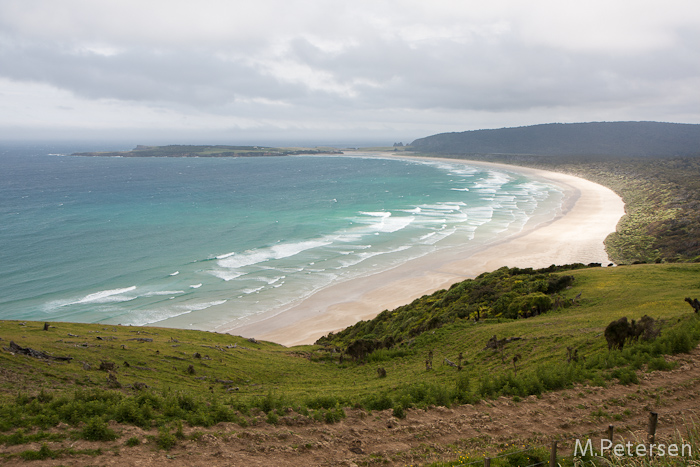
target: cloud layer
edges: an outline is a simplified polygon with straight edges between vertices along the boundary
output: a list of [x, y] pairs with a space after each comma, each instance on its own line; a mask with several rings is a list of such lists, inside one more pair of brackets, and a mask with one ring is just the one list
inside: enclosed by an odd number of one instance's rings
[[700, 4], [694, 1], [635, 2], [501, 1], [490, 5], [466, 1], [375, 1], [331, 2], [322, 0], [234, 2], [228, 1], [77, 1], [4, 0], [0, 7], [0, 134], [20, 130], [38, 132], [114, 129], [226, 135], [234, 139], [257, 134], [309, 137], [386, 135], [389, 139], [403, 135], [408, 139], [437, 132], [561, 121], [656, 120], [700, 123]]

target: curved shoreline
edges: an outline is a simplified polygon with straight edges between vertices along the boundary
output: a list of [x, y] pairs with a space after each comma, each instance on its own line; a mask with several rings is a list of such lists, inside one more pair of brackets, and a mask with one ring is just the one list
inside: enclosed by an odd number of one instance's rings
[[[287, 346], [309, 344], [329, 332], [340, 330], [361, 320], [371, 319], [383, 310], [396, 308], [424, 295], [448, 287], [454, 283], [503, 266], [541, 268], [553, 264], [609, 262], [603, 243], [604, 239], [615, 230], [617, 223], [624, 213], [624, 205], [620, 197], [607, 188], [584, 179], [560, 173], [509, 165], [459, 159], [424, 158], [419, 159], [495, 168], [542, 179], [561, 188], [565, 194], [561, 213], [552, 220], [533, 226], [527, 226], [518, 234], [478, 248], [465, 247], [459, 251], [445, 250], [409, 261], [392, 269], [328, 286], [281, 313], [259, 317], [255, 322], [224, 330], [247, 337], [276, 342]], [[402, 155], [397, 158], [411, 159], [416, 157]], [[397, 157], [384, 154], [380, 157]]]

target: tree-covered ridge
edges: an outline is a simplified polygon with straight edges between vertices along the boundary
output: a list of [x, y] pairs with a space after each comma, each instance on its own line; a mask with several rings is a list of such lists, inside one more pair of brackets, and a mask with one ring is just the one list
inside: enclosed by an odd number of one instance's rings
[[259, 146], [237, 146], [215, 145], [182, 145], [150, 146], [138, 145], [135, 149], [128, 151], [100, 152], [85, 152], [71, 154], [75, 156], [129, 157], [251, 157], [274, 156], [283, 156], [309, 154], [319, 154], [342, 153], [332, 148], [279, 148]]
[[557, 294], [573, 283], [574, 277], [570, 275], [555, 274], [559, 272], [587, 267], [582, 264], [576, 264], [535, 270], [505, 267], [455, 284], [449, 288], [426, 295], [394, 310], [385, 310], [372, 320], [362, 321], [337, 333], [332, 333], [318, 340], [317, 345], [332, 345], [345, 348], [360, 340], [369, 341], [388, 347], [400, 342], [409, 340], [423, 333], [460, 319], [472, 319], [477, 321], [489, 318], [518, 319], [539, 315], [552, 309], [567, 306], [571, 303]]
[[491, 129], [439, 134], [418, 139], [411, 143], [414, 150], [425, 152], [444, 154], [525, 154], [567, 156], [603, 155], [610, 156], [694, 156], [700, 154], [700, 125], [651, 122], [593, 122], [589, 123], [557, 124], [546, 124], [513, 128]]

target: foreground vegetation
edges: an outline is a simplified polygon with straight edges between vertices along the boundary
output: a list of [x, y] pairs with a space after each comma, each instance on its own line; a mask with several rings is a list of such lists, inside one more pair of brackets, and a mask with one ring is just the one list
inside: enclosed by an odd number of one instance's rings
[[[111, 439], [117, 435], [107, 426], [109, 421], [145, 427], [161, 427], [164, 446], [175, 436], [177, 423], [207, 427], [226, 420], [244, 426], [263, 422], [271, 424], [288, 423], [304, 419], [332, 423], [342, 419], [348, 406], [370, 411], [390, 409], [401, 419], [411, 407], [447, 406], [503, 396], [519, 398], [584, 383], [603, 386], [613, 382], [637, 384], [639, 372], [674, 367], [663, 356], [690, 351], [700, 342], [700, 322], [683, 297], [700, 295], [699, 264], [665, 264], [576, 269], [552, 273], [548, 280], [571, 284], [557, 293], [571, 305], [525, 319], [485, 314], [478, 322], [469, 314], [445, 321], [389, 348], [377, 349], [357, 361], [342, 357], [337, 345], [288, 347], [222, 334], [185, 330], [57, 323], [44, 330], [43, 323], [0, 321], [0, 343], [6, 351], [0, 352], [0, 443], [21, 443], [51, 440], [52, 427], [65, 426], [70, 436], [86, 439]], [[602, 332], [610, 320], [623, 316], [636, 320], [647, 314], [663, 322], [661, 336], [652, 341], [628, 344], [623, 351], [608, 351]], [[466, 282], [426, 300], [451, 298], [451, 303], [460, 303], [470, 289]], [[72, 357], [71, 361], [37, 358], [9, 351], [11, 341], [23, 348], [32, 348], [56, 357]], [[498, 348], [484, 348], [494, 335], [511, 339]], [[461, 353], [460, 370], [444, 362], [457, 361]], [[432, 368], [426, 369], [427, 357], [432, 355]], [[533, 274], [531, 285], [542, 279]], [[401, 316], [401, 308], [391, 314]], [[574, 359], [570, 349], [578, 351]]]

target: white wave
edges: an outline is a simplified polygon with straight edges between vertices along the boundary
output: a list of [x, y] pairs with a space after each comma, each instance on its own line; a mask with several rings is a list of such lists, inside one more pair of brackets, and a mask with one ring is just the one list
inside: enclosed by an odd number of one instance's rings
[[499, 191], [504, 184], [512, 180], [513, 178], [502, 172], [495, 172], [489, 171], [487, 178], [477, 181], [472, 185], [472, 189], [480, 193], [494, 194]]
[[224, 299], [222, 300], [218, 300], [209, 302], [192, 304], [188, 304], [178, 305], [176, 308], [190, 312], [195, 311], [200, 311], [214, 306], [218, 306], [224, 304], [228, 300]]
[[286, 278], [286, 276], [280, 276], [267, 281], [269, 285], [270, 285], [274, 284], [279, 281]]
[[493, 217], [494, 211], [493, 207], [489, 206], [485, 206], [481, 207], [471, 208], [467, 210], [468, 223], [474, 225], [481, 225], [485, 223], [490, 221]]
[[179, 274], [179, 271], [176, 271], [170, 274], [168, 275], [172, 276], [175, 276]]
[[379, 211], [381, 212], [362, 212], [361, 210], [360, 214], [361, 214], [374, 217], [384, 217], [384, 218], [392, 216], [391, 212]]
[[[392, 233], [403, 229], [409, 225], [415, 220], [415, 216], [399, 217], [392, 216], [392, 212], [386, 212], [383, 211], [379, 212], [359, 212], [361, 214], [375, 218], [380, 218], [379, 222], [372, 222], [368, 227], [370, 231], [376, 234], [381, 233]], [[362, 223], [363, 221], [361, 218], [357, 220]]]
[[254, 288], [250, 288], [241, 290], [241, 293], [246, 294], [246, 295], [258, 292], [264, 289], [266, 287], [264, 286], [260, 286], [262, 287]]
[[178, 291], [155, 291], [146, 293], [141, 296], [144, 297], [159, 296], [170, 295], [174, 295], [181, 294], [185, 293], [185, 292], [181, 290], [176, 290]]
[[361, 233], [353, 233], [344, 232], [340, 233], [329, 235], [324, 238], [332, 243], [337, 241], [346, 243], [356, 241], [361, 239], [364, 235]]
[[304, 270], [306, 268], [302, 267], [296, 267], [298, 268], [290, 267], [276, 267], [276, 268], [261, 266], [261, 269], [273, 270], [286, 273], [291, 273], [300, 272]]
[[444, 170], [451, 174], [463, 176], [469, 176], [479, 172], [480, 169], [474, 168], [460, 164], [453, 164], [444, 162], [426, 161], [415, 161], [419, 164], [432, 166], [442, 170]]
[[459, 191], [466, 192], [470, 191], [469, 188], [451, 188], [452, 191]]
[[441, 203], [426, 205], [422, 205], [423, 213], [424, 215], [426, 210], [427, 212], [434, 211], [432, 212], [439, 211], [452, 211], [459, 210], [466, 205], [466, 203], [460, 202], [445, 202]]
[[91, 303], [105, 303], [112, 302], [129, 301], [138, 297], [136, 296], [124, 296], [123, 294], [136, 290], [136, 286], [131, 286], [131, 287], [116, 289], [106, 290], [90, 294], [76, 301], [69, 303], [69, 305]]
[[274, 284], [280, 280], [285, 278], [287, 276], [279, 276], [271, 278], [262, 276], [258, 276], [256, 277], [248, 277], [248, 279], [253, 280], [264, 282], [265, 282], [269, 285], [270, 285]]
[[217, 256], [214, 258], [218, 259], [218, 260], [227, 258], [235, 255], [235, 252], [232, 252]]
[[364, 252], [357, 255], [354, 259], [346, 261], [341, 261], [341, 266], [333, 269], [344, 269], [349, 267], [354, 266], [366, 260], [377, 256], [400, 252], [411, 248], [411, 245], [403, 245], [396, 248], [380, 251], [368, 252]]
[[141, 310], [136, 313], [130, 313], [130, 324], [141, 326], [156, 323], [168, 319], [173, 318], [196, 311], [200, 311], [211, 307], [221, 305], [227, 302], [225, 299], [208, 302], [191, 304], [183, 304], [161, 309]]
[[265, 248], [253, 250], [237, 255], [229, 255], [225, 258], [218, 260], [217, 264], [222, 267], [228, 269], [236, 269], [272, 260], [281, 259], [293, 256], [307, 250], [332, 244], [331, 240], [325, 239], [311, 240], [290, 243], [284, 243]]
[[227, 282], [242, 276], [246, 274], [245, 273], [228, 270], [212, 270], [207, 272]]
[[379, 232], [386, 233], [391, 233], [396, 232], [405, 228], [409, 226], [416, 218], [412, 216], [407, 217], [397, 217], [385, 218]]
[[423, 237], [421, 237], [421, 243], [428, 245], [432, 245], [450, 236], [456, 232], [457, 228], [453, 227], [453, 228], [436, 232], [434, 232]]
[[203, 284], [202, 283], [198, 283], [200, 284], [190, 285], [190, 288], [196, 289], [202, 287]]
[[422, 210], [421, 207], [415, 207], [415, 208], [407, 210], [402, 210], [402, 212], [411, 213], [416, 214], [421, 213]]

